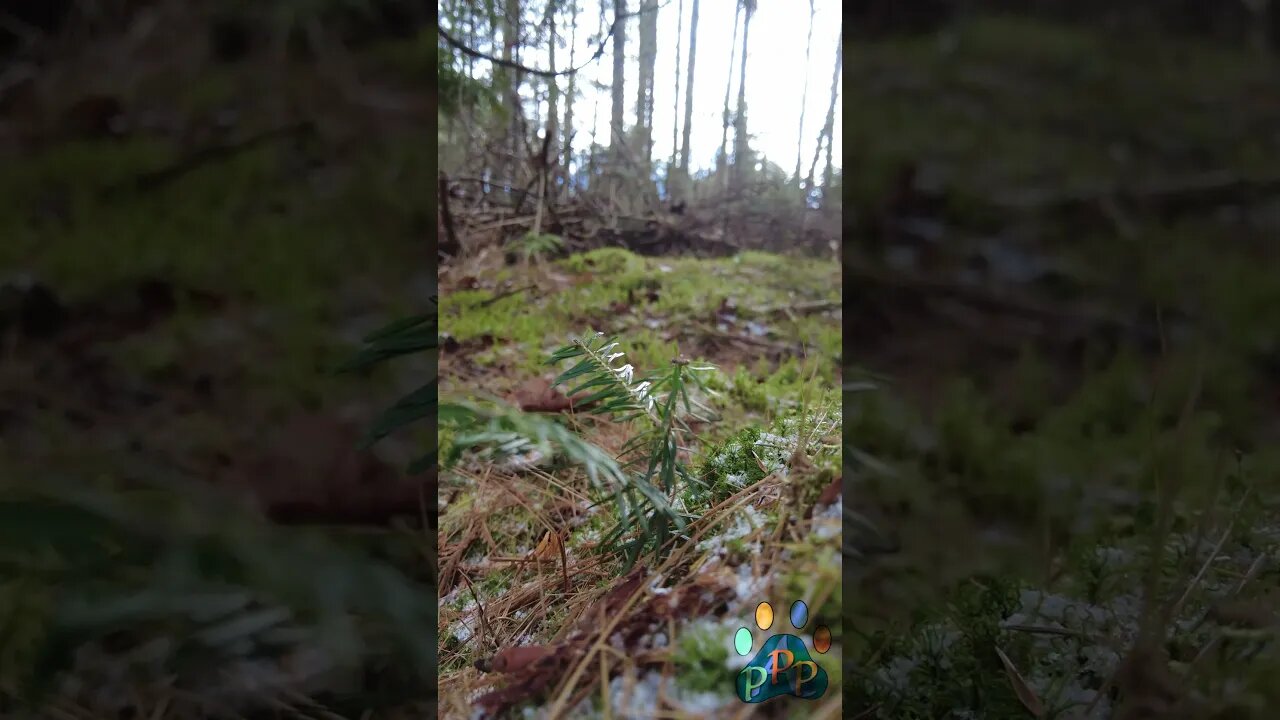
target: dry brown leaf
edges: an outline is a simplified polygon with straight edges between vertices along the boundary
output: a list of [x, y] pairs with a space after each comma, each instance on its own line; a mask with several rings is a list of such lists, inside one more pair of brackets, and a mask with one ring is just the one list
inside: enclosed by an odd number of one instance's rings
[[476, 668], [486, 672], [511, 673], [519, 671], [543, 658], [551, 652], [551, 648], [543, 645], [510, 646], [499, 651], [491, 658], [476, 661]]
[[830, 505], [836, 502], [837, 498], [839, 498], [842, 492], [842, 476], [836, 476], [821, 493], [818, 500], [818, 505]]
[[530, 557], [537, 560], [548, 561], [554, 559], [559, 559], [563, 545], [563, 540], [562, 533], [554, 531], [548, 530], [544, 535]]

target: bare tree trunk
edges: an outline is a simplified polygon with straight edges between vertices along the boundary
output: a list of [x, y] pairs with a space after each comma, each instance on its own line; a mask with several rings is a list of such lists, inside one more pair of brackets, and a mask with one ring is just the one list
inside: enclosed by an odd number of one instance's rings
[[[559, 157], [559, 152], [556, 143], [558, 135], [558, 95], [559, 91], [557, 78], [553, 75], [547, 79], [548, 87], [548, 112], [545, 130], [545, 140], [547, 150], [543, 156], [543, 166], [541, 170], [544, 176], [544, 196], [555, 197], [557, 193], [554, 178], [546, 178], [547, 173], [553, 173]], [[545, 18], [547, 30], [549, 53], [549, 69], [553, 74], [556, 70], [555, 55], [556, 41], [555, 20], [556, 0], [548, 0]], [[549, 187], [545, 184], [551, 179]], [[541, 212], [541, 205], [539, 205], [539, 215]]]
[[681, 46], [683, 31], [683, 0], [679, 0], [678, 9], [677, 32], [675, 42], [676, 50], [675, 75], [675, 89], [673, 100], [672, 155], [667, 167], [666, 188], [667, 196], [669, 201], [674, 198], [673, 185], [678, 183], [679, 130], [680, 114], [679, 110], [680, 96]]
[[[616, 194], [617, 187], [623, 176], [620, 171], [625, 158], [625, 153], [623, 148], [625, 135], [624, 115], [625, 103], [625, 19], [627, 11], [626, 0], [614, 0], [615, 19], [613, 26], [613, 52], [612, 109], [610, 132], [610, 148], [606, 172], [609, 176], [607, 183], [611, 198]], [[613, 205], [610, 201], [610, 213], [615, 212]]]
[[736, 179], [735, 184], [739, 184], [749, 170], [749, 152], [747, 132], [747, 111], [745, 93], [748, 51], [749, 26], [756, 7], [756, 0], [744, 0], [745, 18], [743, 25], [743, 41], [741, 51], [737, 111], [734, 124], [735, 130], [735, 150], [732, 176]]
[[812, 189], [814, 182], [814, 177], [817, 163], [821, 153], [824, 139], [828, 144], [827, 151], [828, 165], [831, 161], [831, 154], [830, 145], [833, 132], [834, 120], [834, 112], [839, 90], [839, 79], [842, 68], [843, 38], [842, 25], [841, 34], [838, 38], [838, 47], [834, 67], [830, 95], [830, 100], [823, 128], [820, 133], [818, 147], [815, 151], [815, 155], [807, 176], [806, 188]]
[[803, 141], [805, 117], [807, 105], [808, 74], [810, 63], [811, 49], [814, 18], [814, 1], [809, 0], [810, 12], [807, 38], [806, 43], [806, 56], [804, 74], [804, 80], [798, 133], [797, 152], [794, 174], [794, 182], [799, 184], [801, 180], [802, 156], [802, 145]]
[[[576, 93], [576, 73], [569, 74], [569, 81], [565, 104], [565, 115], [562, 144], [563, 148], [563, 166], [566, 179], [566, 191], [571, 185], [572, 142], [573, 134], [573, 109]], [[570, 55], [569, 68], [575, 67], [576, 36], [578, 13], [578, 4], [576, 0], [571, 0], [572, 8]]]
[[690, 49], [686, 87], [684, 122], [682, 133], [680, 166], [681, 170], [682, 181], [687, 181], [689, 177], [691, 131], [694, 95], [694, 72], [696, 57], [696, 46], [699, 5], [699, 0], [693, 0], [690, 36]]
[[[507, 142], [508, 156], [502, 164], [504, 176], [498, 179], [509, 187], [504, 193], [504, 197], [511, 197], [519, 168], [518, 161], [520, 154], [520, 137], [522, 133], [520, 89], [521, 77], [519, 71], [513, 68], [505, 68], [509, 78], [506, 88], [506, 104], [510, 117]], [[503, 59], [510, 62], [514, 61], [519, 44], [520, 8], [520, 0], [506, 0], [503, 21]]]
[[652, 157], [652, 132], [654, 69], [657, 47], [657, 25], [658, 7], [657, 0], [641, 0], [639, 24], [639, 75], [636, 99], [637, 139], [640, 168], [643, 185], [647, 191], [651, 191]]
[[[613, 60], [611, 134], [611, 144], [616, 151], [624, 132], [625, 50], [625, 20], [618, 20], [626, 15], [626, 0], [614, 0], [615, 20], [612, 34]], [[614, 152], [615, 158], [620, 159], [621, 152]]]
[[[730, 105], [732, 86], [732, 70], [736, 53], [736, 43], [738, 31], [739, 19], [742, 7], [740, 2], [736, 5], [730, 61], [729, 65], [730, 69], [726, 86], [725, 100], [723, 106], [722, 138], [717, 163], [717, 172], [727, 176], [727, 145], [728, 131], [731, 122]], [[728, 181], [726, 177], [722, 182]]]

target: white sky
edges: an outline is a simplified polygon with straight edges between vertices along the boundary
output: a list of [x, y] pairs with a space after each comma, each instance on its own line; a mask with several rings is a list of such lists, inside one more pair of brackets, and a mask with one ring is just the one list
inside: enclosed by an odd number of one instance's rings
[[[809, 17], [806, 0], [759, 0], [751, 24], [747, 60], [748, 133], [754, 136], [751, 147], [789, 173], [794, 170], [802, 99], [805, 83], [805, 48]], [[719, 147], [726, 83], [732, 71], [731, 110], [736, 108], [740, 55], [730, 64], [736, 0], [700, 0], [690, 165], [692, 172], [712, 168]], [[814, 0], [815, 12], [802, 145], [802, 175], [812, 161], [830, 97], [831, 78], [840, 31], [841, 7], [840, 0]], [[681, 0], [660, 0], [654, 91], [654, 157], [661, 162], [671, 159], [676, 57], [674, 43]], [[607, 145], [611, 101], [608, 88], [612, 80], [612, 46], [610, 42], [601, 58], [581, 71], [577, 79], [578, 98], [574, 106], [575, 148], [587, 148], [594, 121], [598, 141]], [[638, 80], [639, 18], [627, 20], [625, 113], [629, 127], [635, 120], [635, 91]], [[575, 64], [581, 64], [596, 47], [588, 42], [600, 25], [600, 0], [580, 0]], [[683, 0], [683, 24], [680, 30], [680, 123], [683, 119], [692, 0]], [[842, 103], [837, 96], [833, 134], [833, 164], [839, 169], [842, 152]], [[556, 33], [564, 35], [566, 48], [557, 51], [557, 69], [568, 67], [569, 18], [560, 19]], [[525, 50], [520, 58], [525, 65], [547, 68], [546, 49]], [[612, 21], [611, 0], [606, 0], [605, 21]], [[640, 0], [628, 0], [628, 10], [635, 12]], [[741, 52], [741, 26], [739, 22], [737, 54]], [[559, 79], [561, 90], [567, 89], [567, 76]], [[596, 90], [590, 81], [600, 82], [606, 89]], [[728, 147], [733, 148], [733, 133], [730, 127]], [[820, 175], [825, 152], [816, 169]]]

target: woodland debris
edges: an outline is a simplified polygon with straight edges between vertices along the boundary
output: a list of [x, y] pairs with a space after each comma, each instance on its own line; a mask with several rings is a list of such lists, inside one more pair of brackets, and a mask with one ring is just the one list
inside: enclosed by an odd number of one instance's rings
[[800, 315], [825, 312], [842, 309], [842, 301], [816, 301], [814, 302], [798, 302], [793, 304], [774, 306], [762, 308], [747, 308], [748, 313], [753, 315], [796, 314]]
[[[518, 704], [536, 698], [570, 671], [600, 638], [600, 633], [609, 626], [602, 619], [613, 619], [650, 578], [647, 568], [641, 565], [618, 583], [593, 607], [583, 610], [581, 619], [567, 637], [545, 645], [506, 648], [482, 664], [499, 673], [504, 666], [508, 681], [505, 687], [483, 695], [476, 700], [476, 706], [490, 717], [497, 716]], [[609, 629], [611, 644], [635, 658], [652, 627], [667, 627], [669, 622], [710, 614], [734, 597], [734, 587], [723, 574], [705, 573], [681, 583], [667, 593], [649, 596]]]

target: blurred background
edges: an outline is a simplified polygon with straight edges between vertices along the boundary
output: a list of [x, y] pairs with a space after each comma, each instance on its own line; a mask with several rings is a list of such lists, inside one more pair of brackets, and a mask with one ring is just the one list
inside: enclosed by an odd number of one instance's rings
[[370, 331], [432, 306], [436, 274], [429, 254], [435, 145], [423, 130], [434, 122], [435, 37], [429, 7], [395, 0], [270, 2], [140, 0], [0, 2], [0, 546], [0, 713], [7, 717], [211, 717], [271, 712], [292, 716], [358, 717], [371, 708], [399, 707], [421, 718], [434, 695], [434, 532], [423, 526], [423, 498], [435, 491], [404, 467], [434, 441], [434, 431], [397, 433], [368, 451], [358, 448], [373, 420], [398, 397], [434, 378], [433, 363], [414, 356], [359, 372], [337, 372]]
[[1277, 666], [1277, 437], [1280, 431], [1280, 212], [1278, 64], [1280, 9], [1267, 2], [939, 2], [847, 2], [844, 249], [846, 468], [854, 487], [844, 543], [854, 546], [852, 600], [846, 604], [846, 711], [866, 717], [1271, 717], [1280, 703], [1272, 678]]

